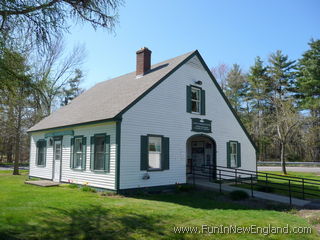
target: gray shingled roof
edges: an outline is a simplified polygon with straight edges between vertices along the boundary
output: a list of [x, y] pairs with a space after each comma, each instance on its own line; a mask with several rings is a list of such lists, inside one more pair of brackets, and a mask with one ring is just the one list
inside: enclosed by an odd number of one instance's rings
[[107, 80], [97, 84], [77, 97], [67, 105], [54, 112], [29, 129], [28, 132], [54, 128], [90, 122], [114, 118], [124, 109], [169, 73], [183, 61], [196, 51], [193, 51], [177, 57], [152, 65], [150, 71], [140, 78], [136, 78], [136, 71], [110, 80]]

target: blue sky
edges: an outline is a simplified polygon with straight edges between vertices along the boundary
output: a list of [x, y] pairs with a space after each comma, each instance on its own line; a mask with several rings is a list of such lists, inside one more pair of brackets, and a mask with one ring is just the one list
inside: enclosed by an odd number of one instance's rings
[[221, 63], [231, 65], [237, 62], [246, 72], [253, 63], [255, 58], [259, 54], [265, 61], [270, 53], [280, 49], [292, 59], [297, 59], [308, 48], [307, 44], [311, 38], [320, 39], [320, 0], [224, 0], [219, 1], [211, 0], [201, 0], [197, 1], [185, 0], [164, 0], [160, 1], [142, 0], [127, 0], [120, 10], [119, 24], [116, 26], [115, 33], [110, 33], [104, 30], [95, 31], [87, 24], [73, 27], [70, 33], [65, 36], [68, 48], [76, 44], [85, 44], [87, 56], [83, 66], [86, 76], [82, 86], [87, 89], [97, 83], [135, 70], [135, 51], [146, 45], [152, 52], [152, 63], [156, 63], [182, 54], [193, 50], [198, 49], [209, 67], [210, 68]]

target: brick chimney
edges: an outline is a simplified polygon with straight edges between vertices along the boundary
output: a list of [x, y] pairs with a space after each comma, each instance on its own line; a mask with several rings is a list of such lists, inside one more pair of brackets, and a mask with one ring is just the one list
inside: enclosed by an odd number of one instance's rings
[[143, 75], [149, 70], [150, 70], [151, 64], [151, 53], [152, 53], [148, 48], [144, 47], [145, 48], [142, 48], [136, 52], [137, 59], [136, 66], [136, 76]]

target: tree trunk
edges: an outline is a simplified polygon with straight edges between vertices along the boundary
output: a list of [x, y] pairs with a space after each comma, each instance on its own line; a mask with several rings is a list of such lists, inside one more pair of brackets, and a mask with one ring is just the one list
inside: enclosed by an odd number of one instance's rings
[[10, 136], [8, 143], [6, 151], [7, 159], [6, 158], [7, 162], [8, 163], [12, 163], [12, 150], [13, 146], [12, 148], [13, 142], [12, 144], [12, 139]]
[[285, 143], [281, 142], [280, 145], [280, 157], [282, 169], [282, 171], [286, 176], [287, 174], [286, 168], [284, 154], [285, 156]]
[[15, 156], [14, 165], [13, 175], [19, 175], [19, 168], [20, 154], [20, 150], [21, 134], [21, 122], [22, 108], [20, 104], [18, 107], [17, 125], [16, 130], [15, 152]]

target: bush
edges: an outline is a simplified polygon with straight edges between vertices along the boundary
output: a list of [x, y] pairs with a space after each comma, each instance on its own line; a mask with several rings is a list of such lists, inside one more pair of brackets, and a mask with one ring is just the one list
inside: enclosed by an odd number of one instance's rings
[[176, 184], [176, 191], [179, 192], [189, 192], [193, 190], [194, 190], [194, 186], [193, 185], [183, 184]]
[[80, 189], [82, 189], [82, 191], [87, 192], [96, 192], [96, 190], [95, 189], [88, 186], [84, 186]]
[[73, 183], [72, 183], [68, 185], [68, 187], [74, 189], [74, 188], [78, 188], [78, 185]]
[[258, 191], [267, 192], [265, 193], [270, 193], [274, 192], [274, 188], [273, 188], [269, 186], [257, 186], [256, 190]]
[[109, 196], [110, 197], [117, 196], [119, 195], [115, 192], [109, 191], [102, 191], [98, 193], [102, 196]]
[[231, 199], [236, 201], [240, 200], [244, 200], [248, 198], [249, 198], [249, 196], [247, 192], [240, 190], [237, 190], [230, 192], [229, 195]]

